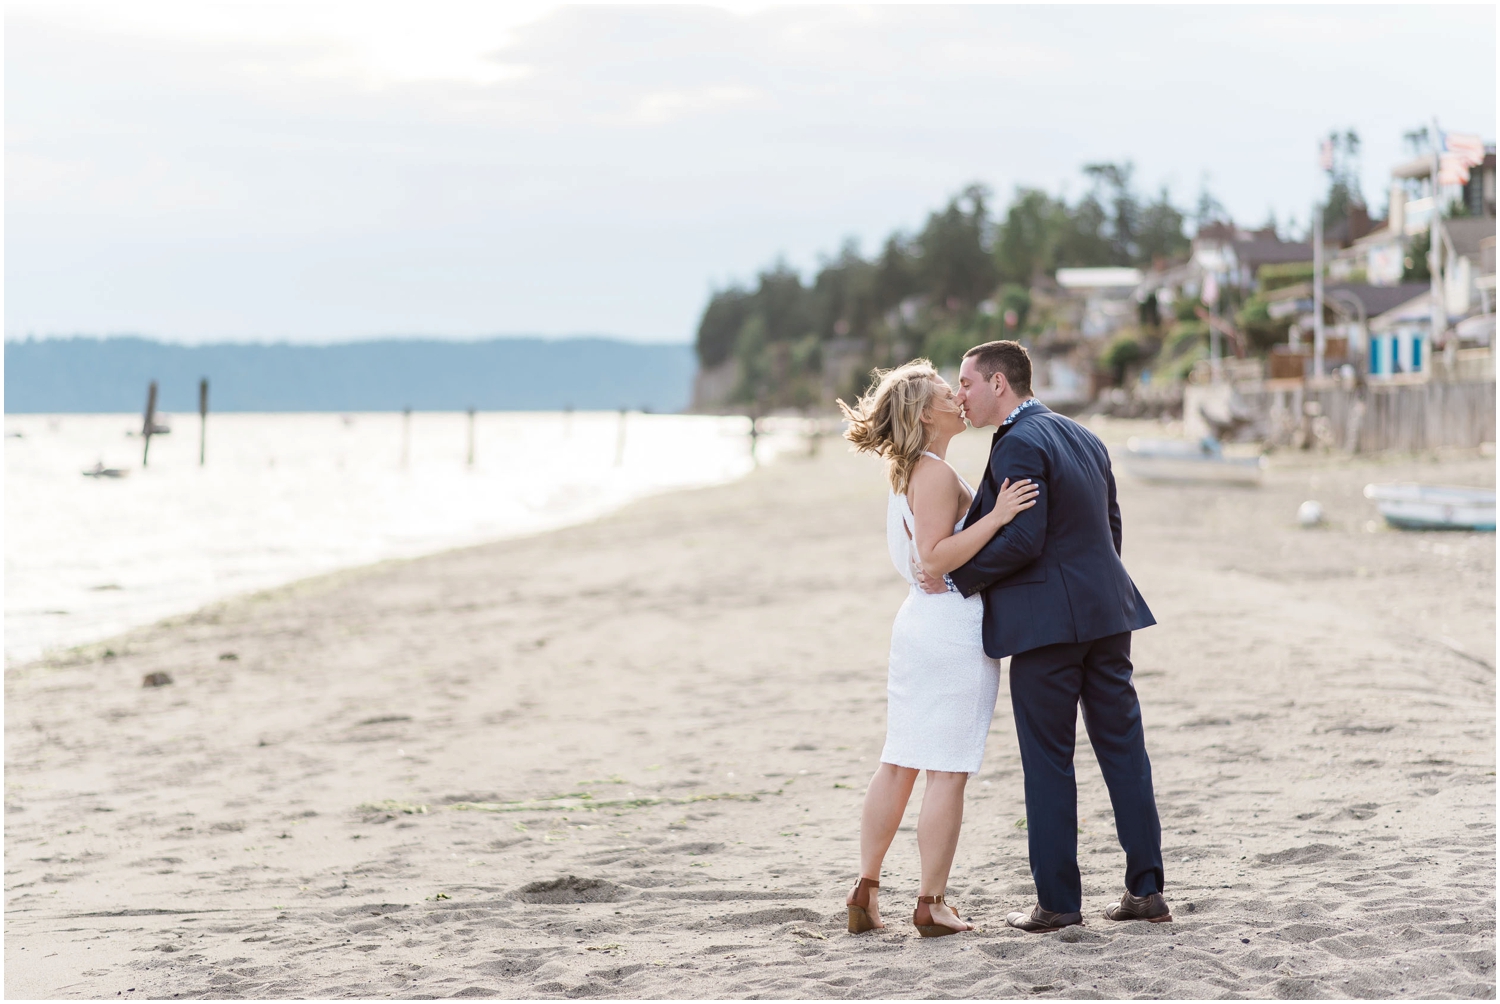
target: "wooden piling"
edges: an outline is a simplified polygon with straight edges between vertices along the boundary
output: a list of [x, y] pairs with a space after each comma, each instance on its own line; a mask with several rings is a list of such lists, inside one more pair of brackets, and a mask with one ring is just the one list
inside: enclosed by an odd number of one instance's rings
[[412, 410], [409, 406], [403, 409], [402, 447], [401, 454], [401, 464], [404, 468], [409, 465], [410, 457], [410, 431]]
[[148, 466], [150, 440], [155, 430], [155, 415], [158, 392], [158, 384], [154, 380], [149, 383], [147, 404], [145, 410], [142, 431], [144, 442], [142, 467]]
[[467, 410], [467, 467], [473, 468], [475, 459], [475, 417], [476, 409], [470, 406]]
[[205, 377], [200, 379], [199, 398], [200, 426], [200, 466], [204, 466], [206, 454], [206, 418], [208, 411], [208, 381]]

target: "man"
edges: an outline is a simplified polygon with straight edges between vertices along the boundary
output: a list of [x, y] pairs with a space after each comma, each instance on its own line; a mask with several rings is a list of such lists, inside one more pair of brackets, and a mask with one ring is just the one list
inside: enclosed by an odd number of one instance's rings
[[[1156, 623], [1120, 560], [1122, 528], [1109, 456], [1101, 440], [1080, 425], [1049, 410], [1032, 396], [1030, 356], [1017, 341], [993, 341], [970, 349], [962, 361], [957, 398], [972, 426], [996, 426], [987, 469], [965, 522], [966, 527], [991, 509], [1003, 481], [1029, 478], [1040, 490], [1036, 505], [1020, 514], [948, 579], [963, 595], [984, 594], [983, 644], [989, 657], [1011, 657], [1010, 688], [1024, 773], [1030, 863], [1039, 901], [1033, 912], [1008, 914], [1008, 925], [1038, 934], [1082, 923], [1080, 874], [1077, 862], [1077, 799], [1073, 765], [1077, 708], [1081, 702], [1085, 724], [1112, 801], [1118, 838], [1126, 854], [1125, 894], [1104, 913], [1111, 920], [1171, 921], [1165, 898], [1159, 822], [1130, 659], [1131, 632]], [[936, 593], [948, 585], [923, 576], [923, 588]]]

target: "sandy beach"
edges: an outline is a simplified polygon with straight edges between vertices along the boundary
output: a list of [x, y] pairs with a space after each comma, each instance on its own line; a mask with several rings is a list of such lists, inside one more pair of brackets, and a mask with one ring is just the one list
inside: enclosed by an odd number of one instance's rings
[[[549, 534], [337, 573], [227, 603], [6, 674], [6, 996], [31, 998], [548, 997], [834, 998], [1053, 997], [1495, 997], [1495, 537], [1387, 531], [1359, 490], [1370, 480], [1494, 485], [1494, 453], [1356, 460], [1277, 455], [1261, 489], [1152, 486], [1121, 477], [1126, 563], [1160, 622], [1135, 637], [1135, 662], [1164, 833], [1172, 925], [1112, 924], [1099, 914], [1119, 892], [1123, 865], [1104, 788], [1085, 744], [1078, 759], [1086, 927], [1035, 937], [1004, 928], [1004, 912], [1031, 906], [1020, 767], [1004, 680], [983, 771], [971, 780], [966, 823], [949, 892], [976, 932], [928, 942], [905, 923], [916, 888], [915, 799], [882, 879], [888, 930], [856, 938], [844, 932], [843, 898], [855, 875], [859, 801], [883, 742], [886, 645], [904, 590], [884, 551], [885, 486], [877, 463], [827, 441], [817, 458], [787, 458], [729, 485], [650, 498], [598, 521]], [[971, 432], [954, 444], [959, 469], [977, 475], [987, 438]], [[1329, 525], [1304, 531], [1293, 515], [1304, 498], [1322, 501]], [[1117, 422], [1100, 428], [1113, 445], [1135, 429]], [[170, 673], [171, 686], [141, 687], [151, 672]]]

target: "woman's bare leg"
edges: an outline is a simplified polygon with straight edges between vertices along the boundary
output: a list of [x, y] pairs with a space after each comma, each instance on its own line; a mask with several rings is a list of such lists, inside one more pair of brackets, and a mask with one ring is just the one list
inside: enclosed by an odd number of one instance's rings
[[[882, 762], [877, 768], [868, 786], [862, 810], [860, 838], [860, 876], [879, 880], [884, 859], [902, 819], [918, 774], [917, 770]], [[876, 924], [882, 926], [878, 906], [878, 890], [871, 888], [869, 913]]]
[[[921, 866], [920, 896], [937, 896], [945, 892], [961, 829], [967, 773], [959, 772], [929, 771], [918, 823], [918, 844]], [[945, 904], [931, 907], [934, 922], [961, 930], [971, 929]]]

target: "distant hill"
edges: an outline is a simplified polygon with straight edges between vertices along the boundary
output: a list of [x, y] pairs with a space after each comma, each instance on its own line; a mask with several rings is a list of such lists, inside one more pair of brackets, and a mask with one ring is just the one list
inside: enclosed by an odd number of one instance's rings
[[5, 341], [5, 413], [87, 413], [134, 412], [143, 409], [149, 380], [158, 380], [162, 411], [196, 411], [199, 378], [210, 380], [210, 407], [216, 411], [306, 411], [463, 410], [642, 409], [672, 413], [687, 408], [696, 361], [692, 346], [631, 343], [600, 338], [547, 339], [509, 338], [464, 342], [414, 339], [370, 341], [319, 346], [264, 344], [173, 345], [135, 337], [77, 338]]

